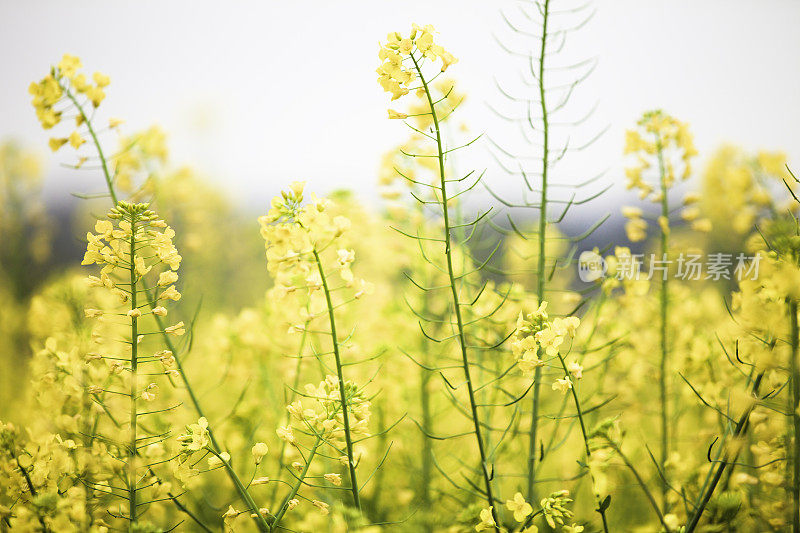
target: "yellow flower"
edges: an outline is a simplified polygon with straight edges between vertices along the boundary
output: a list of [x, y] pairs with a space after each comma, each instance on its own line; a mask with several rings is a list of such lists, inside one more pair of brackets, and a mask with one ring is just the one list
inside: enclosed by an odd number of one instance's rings
[[135, 271], [140, 276], [144, 276], [150, 271], [152, 267], [145, 264], [144, 258], [140, 256], [136, 256], [134, 259]]
[[691, 224], [691, 228], [696, 231], [709, 233], [712, 229], [712, 225], [711, 221], [707, 218], [702, 218], [704, 219], [696, 220]]
[[475, 531], [482, 531], [495, 528], [496, 526], [492, 511], [493, 511], [493, 506], [489, 507], [481, 510], [479, 517], [480, 521], [475, 527]]
[[312, 504], [319, 509], [322, 515], [328, 515], [330, 511], [329, 506], [329, 505], [321, 501], [317, 500], [312, 500]]
[[110, 78], [106, 75], [96, 71], [93, 75], [93, 79], [98, 88], [102, 88], [108, 86], [110, 82]]
[[63, 58], [57, 65], [60, 75], [70, 78], [74, 77], [78, 69], [82, 68], [82, 64], [80, 59], [78, 57], [67, 54], [64, 54]]
[[169, 299], [175, 301], [180, 301], [181, 295], [175, 288], [173, 284], [161, 293], [160, 299]]
[[571, 361], [567, 366], [568, 371], [577, 379], [582, 379], [582, 374], [583, 368], [577, 361]]
[[552, 385], [552, 389], [560, 392], [565, 395], [568, 390], [572, 389], [572, 383], [569, 377], [566, 377], [562, 379], [557, 379]]
[[208, 437], [208, 422], [205, 417], [201, 417], [196, 424], [192, 424], [186, 427], [189, 433], [179, 437], [179, 441], [185, 446], [188, 451], [197, 451], [207, 446], [209, 442]]
[[54, 152], [58, 150], [58, 149], [69, 141], [69, 139], [65, 138], [50, 138], [49, 142], [49, 146], [52, 151]]
[[626, 218], [638, 218], [642, 217], [643, 213], [641, 208], [629, 206], [625, 206], [621, 208], [622, 215]]
[[523, 522], [533, 511], [532, 506], [526, 501], [521, 493], [517, 492], [512, 500], [507, 500], [506, 504], [506, 508], [513, 513], [514, 519], [518, 522]]
[[105, 92], [99, 87], [89, 87], [85, 92], [86, 95], [92, 103], [94, 107], [98, 107], [105, 97]]
[[646, 238], [647, 222], [641, 218], [635, 218], [628, 221], [625, 226], [625, 229], [628, 239], [633, 242], [638, 242], [643, 240]]
[[184, 335], [186, 331], [185, 328], [184, 323], [185, 322], [181, 321], [176, 324], [165, 328], [165, 332], [169, 334], [173, 334], [177, 336]]
[[266, 444], [262, 442], [258, 442], [252, 447], [251, 452], [253, 456], [256, 465], [260, 464], [263, 458], [268, 452], [268, 448]]
[[403, 119], [408, 118], [408, 115], [404, 113], [396, 111], [392, 109], [388, 109], [388, 115], [389, 119]]
[[69, 142], [72, 147], [76, 149], [80, 148], [80, 146], [86, 142], [80, 135], [76, 130], [69, 136]]
[[295, 444], [296, 440], [291, 427], [287, 426], [281, 426], [275, 431], [280, 439], [290, 444]]
[[[381, 46], [378, 55], [382, 63], [376, 71], [378, 75], [378, 82], [384, 91], [392, 93], [392, 101], [409, 93], [411, 84], [418, 76], [419, 62], [424, 58], [431, 60], [442, 59], [441, 72], [445, 71], [449, 66], [458, 61], [455, 57], [438, 45], [434, 44], [433, 29], [430, 25], [422, 28], [414, 24], [409, 37], [403, 37], [397, 32], [392, 32], [388, 34], [386, 43]], [[389, 118], [393, 119], [406, 118], [405, 114], [390, 110]], [[404, 58], [411, 58], [412, 62], [403, 62]]]
[[342, 482], [342, 479], [340, 474], [333, 473], [329, 473], [324, 475], [324, 478], [329, 482], [336, 486], [341, 486]]
[[178, 276], [175, 272], [171, 271], [165, 271], [160, 274], [158, 280], [157, 285], [161, 287], [167, 286], [174, 283], [178, 280]]

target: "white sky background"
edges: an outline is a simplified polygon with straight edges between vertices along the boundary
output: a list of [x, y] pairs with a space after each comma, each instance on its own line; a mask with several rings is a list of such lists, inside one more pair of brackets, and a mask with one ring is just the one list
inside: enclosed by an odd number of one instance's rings
[[[197, 168], [249, 208], [262, 209], [277, 189], [294, 179], [305, 179], [315, 191], [352, 188], [369, 200], [377, 197], [376, 176], [381, 155], [404, 138], [407, 131], [400, 121], [386, 120], [389, 97], [376, 83], [378, 43], [392, 30], [407, 32], [412, 22], [435, 25], [439, 42], [461, 60], [450, 71], [470, 100], [457, 112], [475, 134], [484, 131], [498, 138], [513, 133], [487, 109], [486, 102], [501, 102], [493, 78], [512, 80], [522, 65], [502, 51], [491, 35], [507, 33], [498, 9], [512, 13], [518, 3], [469, 0], [238, 2], [175, 1], [101, 2], [38, 2], [0, 1], [0, 73], [0, 138], [14, 137], [44, 153], [49, 132], [41, 131], [29, 104], [28, 83], [40, 79], [65, 52], [80, 56], [88, 71], [106, 72], [112, 79], [99, 117], [124, 117], [129, 132], [157, 123], [168, 131], [173, 162]], [[596, 15], [588, 25], [572, 35], [561, 64], [598, 55], [599, 64], [591, 78], [576, 90], [571, 103], [577, 114], [599, 101], [598, 112], [583, 136], [608, 124], [611, 128], [593, 149], [559, 168], [553, 179], [579, 181], [611, 166], [606, 183], [614, 182], [614, 194], [623, 194], [621, 151], [624, 133], [645, 109], [660, 107], [691, 125], [702, 158], [726, 140], [750, 149], [783, 149], [799, 165], [800, 85], [800, 2], [785, 0], [746, 1], [742, 0], [595, 0]], [[100, 175], [82, 175], [58, 167], [58, 162], [71, 162], [68, 148], [49, 158], [47, 194], [101, 189]], [[459, 158], [459, 167], [488, 167], [489, 180], [507, 191], [518, 191], [520, 184], [500, 173], [484, 145]]]

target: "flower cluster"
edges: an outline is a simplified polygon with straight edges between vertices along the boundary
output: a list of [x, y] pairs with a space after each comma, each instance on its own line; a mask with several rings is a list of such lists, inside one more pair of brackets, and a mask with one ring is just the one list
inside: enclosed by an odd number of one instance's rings
[[[345, 444], [344, 418], [341, 405], [341, 395], [337, 376], [330, 375], [317, 385], [309, 384], [305, 386], [304, 399], [295, 401], [287, 408], [293, 420], [301, 424], [299, 429], [305, 432], [322, 438], [339, 448], [343, 448]], [[354, 436], [365, 437], [369, 436], [370, 403], [359, 388], [350, 381], [345, 381], [345, 395], [349, 417], [350, 433]]]
[[[648, 157], [661, 155], [663, 161], [665, 173], [665, 186], [668, 188], [674, 185], [676, 168], [673, 161], [663, 158], [666, 150], [673, 149], [677, 150], [683, 165], [681, 179], [685, 181], [691, 174], [691, 159], [697, 155], [692, 136], [686, 123], [681, 122], [659, 110], [644, 113], [638, 124], [640, 130], [627, 130], [626, 135], [624, 154], [634, 154], [637, 158], [637, 164], [626, 169], [626, 175], [628, 179], [627, 188], [639, 190], [642, 199], [646, 198], [655, 192], [653, 200], [659, 201], [660, 191], [655, 191], [654, 186], [646, 182], [643, 177], [643, 172], [651, 167], [653, 163]], [[646, 139], [645, 136], [651, 136], [651, 140]]]
[[572, 500], [569, 496], [569, 490], [562, 490], [553, 493], [541, 500], [540, 504], [545, 520], [550, 527], [554, 529], [558, 526], [564, 526], [566, 520], [572, 519], [573, 512], [566, 507]]
[[[274, 277], [277, 295], [284, 295], [295, 292], [299, 288], [306, 288], [312, 296], [318, 295], [323, 282], [318, 268], [322, 253], [329, 249], [336, 251], [332, 261], [325, 262], [326, 270], [336, 270], [346, 287], [356, 287], [356, 298], [371, 289], [367, 283], [354, 277], [351, 268], [356, 253], [350, 248], [334, 246], [341, 243], [341, 238], [351, 226], [350, 220], [344, 216], [331, 214], [333, 201], [312, 195], [311, 200], [304, 204], [304, 182], [293, 182], [288, 190], [273, 198], [268, 214], [259, 217], [261, 234], [265, 241], [268, 271]], [[321, 306], [322, 298], [316, 298], [316, 302]]]
[[560, 349], [564, 342], [573, 337], [581, 321], [576, 317], [555, 317], [550, 320], [546, 311], [547, 302], [543, 302], [534, 312], [526, 314], [520, 311], [514, 336], [511, 346], [513, 354], [519, 367], [525, 376], [532, 377], [536, 368], [543, 366], [545, 362], [541, 360], [538, 353], [540, 349], [550, 357], [558, 357]]
[[[105, 88], [110, 82], [109, 77], [99, 72], [95, 72], [90, 82], [84, 73], [78, 72], [82, 67], [81, 59], [66, 53], [56, 67], [52, 68], [50, 73], [38, 82], [32, 82], [29, 88], [29, 93], [33, 96], [32, 102], [41, 125], [45, 129], [50, 129], [61, 122], [64, 111], [70, 106], [66, 104], [62, 110], [57, 107], [65, 98], [78, 109], [78, 113], [75, 117], [76, 127], [80, 128], [88, 119], [77, 99], [84, 96], [94, 108], [98, 107], [105, 97]], [[55, 137], [50, 139], [49, 144], [51, 149], [55, 151], [68, 142], [73, 148], [78, 149], [86, 141], [77, 128], [67, 137]], [[112, 120], [109, 125], [114, 128], [119, 122]]]
[[[452, 64], [457, 62], [457, 58], [440, 46], [434, 43], [434, 28], [429, 25], [422, 27], [414, 24], [408, 37], [404, 37], [398, 32], [392, 32], [388, 34], [386, 43], [381, 45], [379, 52], [379, 57], [382, 63], [377, 70], [379, 84], [384, 90], [392, 94], [393, 101], [409, 93], [411, 84], [418, 77], [417, 70], [421, 62], [425, 59], [433, 61], [440, 59], [442, 63], [441, 68], [442, 73]], [[390, 111], [390, 118], [404, 118], [400, 116], [393, 116]], [[412, 59], [410, 64], [403, 61], [408, 58]]]
[[[641, 199], [649, 199], [653, 202], [659, 204], [666, 201], [667, 192], [676, 182], [676, 164], [682, 166], [680, 179], [685, 180], [691, 175], [691, 159], [697, 155], [688, 125], [664, 113], [660, 110], [646, 112], [638, 122], [639, 130], [627, 130], [624, 153], [636, 156], [636, 163], [626, 169], [627, 189], [637, 189]], [[636, 242], [646, 239], [647, 223], [644, 218], [642, 210], [635, 207], [623, 207], [622, 212], [627, 219], [626, 230], [629, 240]], [[711, 229], [709, 219], [700, 219], [698, 211], [690, 208], [683, 212], [683, 218], [691, 223], [693, 230], [707, 232]], [[663, 233], [669, 233], [669, 220], [663, 211], [657, 221]], [[654, 168], [659, 176], [656, 184], [651, 183], [645, 179], [644, 174]], [[696, 195], [688, 195], [685, 200], [685, 205], [689, 206], [697, 200]]]
[[178, 440], [184, 448], [185, 453], [190, 453], [204, 449], [209, 445], [208, 430], [208, 422], [205, 417], [201, 417], [197, 423], [186, 425], [186, 433], [185, 433], [178, 437]]
[[[159, 292], [155, 301], [178, 300], [182, 297], [173, 284], [178, 280], [177, 272], [182, 259], [172, 241], [176, 233], [145, 204], [135, 204], [120, 201], [116, 207], [109, 211], [105, 220], [98, 220], [95, 226], [95, 233], [87, 232], [87, 248], [81, 265], [97, 264], [102, 266], [99, 277], [89, 276], [90, 286], [104, 286], [120, 297], [121, 301], [127, 302], [132, 295], [132, 284], [138, 283], [143, 277], [158, 270], [161, 265], [169, 268], [161, 270], [155, 284]], [[147, 312], [160, 316], [166, 316], [166, 309], [162, 306], [157, 306], [145, 312], [146, 304], [126, 312], [129, 317], [138, 318]], [[96, 318], [103, 316], [103, 310], [86, 309], [86, 316]], [[182, 324], [174, 329], [182, 330]]]

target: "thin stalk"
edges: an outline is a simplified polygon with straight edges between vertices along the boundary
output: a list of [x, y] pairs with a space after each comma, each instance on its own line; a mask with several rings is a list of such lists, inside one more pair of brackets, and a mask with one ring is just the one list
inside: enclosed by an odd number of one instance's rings
[[[295, 374], [288, 401], [289, 405], [293, 402], [296, 395], [295, 391], [297, 391], [299, 387], [301, 370], [303, 361], [302, 354], [305, 346], [306, 338], [308, 333], [306, 327], [304, 327], [302, 332], [298, 354], [297, 363], [295, 369]], [[281, 446], [278, 455], [278, 471], [281, 471], [285, 465], [284, 460], [287, 443], [285, 440], [281, 439]], [[270, 499], [274, 501], [278, 485], [274, 484]], [[287, 412], [286, 423], [288, 424], [290, 420], [290, 416]], [[308, 322], [304, 324], [307, 326]]]
[[800, 350], [800, 334], [798, 328], [798, 301], [792, 297], [789, 302], [790, 328], [790, 344], [791, 348], [789, 366], [790, 372], [788, 412], [791, 420], [791, 434], [787, 449], [787, 461], [791, 466], [791, 484], [792, 504], [791, 513], [792, 533], [800, 533], [800, 415], [797, 408], [800, 403], [800, 369], [798, 365], [798, 354]]
[[100, 145], [99, 140], [89, 118], [81, 105], [72, 93], [66, 88], [62, 86], [62, 89], [69, 99], [75, 106], [87, 128], [99, 157], [106, 182], [112, 200], [115, 206], [118, 202], [117, 196], [113, 185], [113, 180], [109, 171], [104, 153]]
[[[9, 451], [10, 454], [16, 463], [22, 474], [29, 491], [33, 497], [37, 496], [37, 492], [35, 488], [28, 472], [22, 465], [17, 455], [15, 454], [12, 446]], [[50, 529], [45, 522], [44, 517], [39, 514], [37, 509], [37, 517], [45, 533], [50, 533]]]
[[279, 524], [285, 513], [288, 509], [288, 504], [291, 499], [295, 498], [304, 481], [317, 450], [321, 443], [321, 439], [317, 438], [316, 442], [310, 452], [303, 470], [300, 474], [291, 490], [284, 499], [275, 517], [272, 528], [275, 530], [279, 529]]
[[488, 505], [490, 506], [497, 533], [500, 532], [491, 482], [477, 405], [470, 371], [465, 332], [461, 311], [461, 304], [456, 284], [456, 277], [454, 273], [452, 251], [452, 240], [446, 183], [445, 162], [441, 133], [438, 118], [428, 84], [423, 75], [415, 56], [411, 54], [411, 58], [424, 89], [433, 121], [436, 136], [437, 148], [437, 156], [439, 169], [441, 201], [444, 229], [445, 251], [449, 283], [457, 326], [457, 333], [468, 394], [474, 430], [479, 452], [481, 469], [483, 477]]
[[[661, 448], [660, 467], [664, 477], [661, 484], [662, 494], [662, 503], [664, 510], [668, 512], [668, 505], [667, 496], [669, 488], [666, 465], [669, 455], [669, 431], [667, 386], [668, 342], [668, 281], [669, 277], [668, 273], [663, 275], [660, 290], [660, 352], [659, 375], [660, 414], [661, 430]], [[656, 142], [660, 177], [661, 197], [661, 216], [668, 220], [669, 212], [665, 166], [664, 165], [662, 143], [657, 135]], [[661, 226], [660, 242], [661, 260], [665, 259], [668, 252], [668, 232]]]
[[356, 509], [361, 510], [361, 505], [355, 468], [356, 468], [353, 452], [353, 446], [350, 428], [347, 400], [336, 327], [334, 308], [321, 259], [315, 247], [313, 252], [320, 276], [326, 300], [334, 355], [337, 372], [342, 410], [344, 430], [352, 495]]
[[[433, 468], [433, 453], [431, 440], [425, 436], [433, 433], [433, 421], [429, 391], [429, 385], [432, 373], [425, 368], [420, 367], [420, 390], [421, 424], [424, 431], [421, 441], [421, 464], [420, 481], [418, 497], [418, 503], [423, 510], [429, 510], [431, 506], [430, 490]], [[421, 335], [420, 340], [420, 352], [425, 355], [424, 365], [429, 367], [430, 363], [426, 346], [426, 339]], [[421, 313], [427, 317], [430, 311], [428, 293], [423, 293], [423, 299]], [[433, 530], [431, 522], [426, 517], [423, 521], [425, 530], [429, 532]]]
[[[129, 531], [133, 531], [137, 516], [137, 479], [136, 468], [137, 446], [137, 420], [138, 414], [137, 410], [138, 366], [138, 331], [137, 316], [131, 316], [131, 356], [130, 411], [130, 448], [128, 456], [128, 485], [129, 523]], [[137, 310], [137, 276], [134, 258], [136, 247], [136, 236], [137, 223], [136, 216], [132, 216], [130, 221], [131, 225], [130, 248], [130, 265], [129, 269], [131, 297], [131, 310]]]
[[[201, 529], [207, 533], [213, 533], [211, 529], [207, 526], [193, 513], [184, 505], [179, 501], [178, 496], [174, 495], [171, 491], [167, 491], [167, 495], [168, 497], [180, 511], [184, 513], [192, 519]], [[160, 484], [161, 480], [151, 466], [148, 469], [149, 474], [157, 479]]]
[[[702, 499], [692, 516], [690, 521], [685, 530], [685, 533], [693, 533], [697, 526], [705, 509], [707, 506], [729, 462], [725, 458], [720, 460], [713, 478], [711, 482], [704, 492]], [[756, 403], [748, 407], [737, 422], [732, 436], [735, 439], [741, 436], [745, 430], [751, 413]], [[756, 377], [753, 386], [753, 396], [757, 395], [760, 384], [763, 377], [763, 372]]]
[[[421, 448], [422, 460], [420, 482], [420, 492], [418, 498], [420, 505], [427, 509], [430, 507], [430, 489], [433, 465], [433, 455], [431, 443], [429, 439], [423, 435]], [[420, 368], [420, 387], [422, 418], [421, 423], [424, 430], [430, 435], [432, 431], [432, 421], [430, 399], [428, 392], [428, 387], [431, 375], [428, 370]]]
[[[545, 71], [545, 59], [549, 13], [549, 0], [545, 0], [542, 9], [543, 20], [540, 47], [538, 80], [539, 94], [541, 107], [543, 140], [542, 151], [542, 179], [539, 211], [537, 281], [537, 300], [540, 305], [545, 300], [546, 278], [546, 236], [548, 199], [547, 195], [549, 156], [549, 120], [544, 79]], [[535, 487], [536, 468], [535, 464], [536, 460], [540, 401], [541, 367], [537, 367], [534, 372], [534, 381], [532, 395], [532, 403], [531, 424], [529, 430], [527, 492], [528, 501], [537, 501]], [[543, 356], [540, 348], [539, 357]]]
[[617, 444], [612, 440], [607, 437], [603, 437], [623, 461], [628, 469], [630, 470], [650, 503], [660, 522], [664, 528], [668, 533], [671, 531], [665, 521], [664, 516], [655, 498], [648, 488], [646, 483], [641, 477], [633, 465]]
[[[594, 476], [589, 464], [591, 457], [591, 450], [583, 416], [583, 411], [577, 393], [575, 385], [569, 388], [573, 399], [581, 430], [588, 469], [594, 485]], [[609, 532], [606, 514], [599, 494], [595, 494], [595, 496], [598, 506], [596, 510], [601, 516], [603, 527], [605, 533]], [[569, 379], [570, 375], [563, 356], [559, 353], [558, 358], [565, 374], [565, 378]], [[594, 486], [591, 490], [594, 492]]]

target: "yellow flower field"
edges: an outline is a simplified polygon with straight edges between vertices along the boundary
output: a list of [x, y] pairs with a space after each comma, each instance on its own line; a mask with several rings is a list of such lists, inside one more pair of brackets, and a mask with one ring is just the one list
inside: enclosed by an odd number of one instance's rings
[[[382, 200], [371, 202], [341, 188], [324, 195], [296, 176], [287, 176], [278, 193], [258, 214], [239, 207], [197, 169], [174, 164], [160, 126], [131, 132], [110, 101], [118, 82], [69, 52], [39, 66], [40, 76], [29, 85], [33, 119], [50, 138], [44, 149], [97, 186], [80, 197], [68, 222], [42, 194], [42, 152], [8, 139], [0, 148], [0, 531], [18, 532], [443, 532], [800, 532], [800, 182], [783, 152], [726, 146], [700, 154], [690, 124], [662, 109], [642, 110], [613, 154], [625, 158], [624, 176], [566, 182], [559, 162], [598, 132], [591, 125], [560, 116], [584, 73], [560, 67], [561, 18], [554, 1], [540, 0], [507, 15], [508, 29], [532, 49], [523, 60], [524, 97], [498, 84], [501, 97], [515, 109], [505, 119], [526, 150], [469, 132], [459, 77], [459, 51], [430, 24], [390, 29], [377, 48], [375, 92], [385, 96], [385, 117], [405, 138], [383, 154], [376, 177]], [[482, 157], [497, 159], [505, 170], [502, 189], [481, 170], [461, 166]], [[606, 233], [608, 201], [623, 218], [615, 234]], [[634, 194], [623, 201], [602, 195], [613, 184]]]

